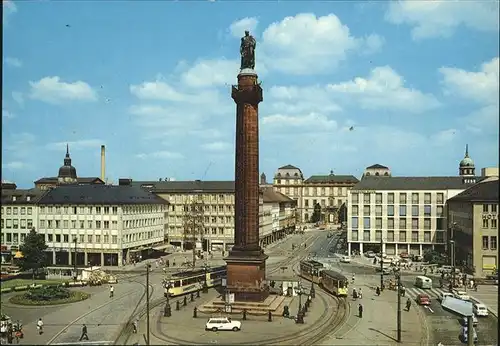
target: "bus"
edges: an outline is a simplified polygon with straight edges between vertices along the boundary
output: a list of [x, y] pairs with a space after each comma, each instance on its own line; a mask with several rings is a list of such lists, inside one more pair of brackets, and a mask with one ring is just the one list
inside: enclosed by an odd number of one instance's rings
[[415, 286], [424, 289], [431, 289], [432, 287], [432, 281], [430, 278], [423, 276], [417, 276], [415, 280]]

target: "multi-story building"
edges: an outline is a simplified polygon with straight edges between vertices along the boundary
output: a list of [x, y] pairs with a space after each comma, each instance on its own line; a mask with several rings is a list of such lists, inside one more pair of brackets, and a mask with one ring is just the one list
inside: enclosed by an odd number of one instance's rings
[[445, 202], [483, 178], [474, 176], [475, 168], [466, 148], [466, 156], [460, 163], [460, 176], [448, 177], [396, 177], [389, 175], [366, 175], [349, 192], [347, 228], [348, 253], [355, 251], [364, 252], [370, 250], [379, 251], [382, 242], [382, 251], [390, 255], [399, 254], [404, 252], [412, 254], [421, 254], [428, 249], [432, 249], [442, 252], [447, 251], [447, 235], [448, 223]]
[[45, 191], [38, 189], [17, 189], [16, 184], [12, 183], [2, 182], [2, 194], [1, 199], [2, 203], [1, 224], [1, 257], [2, 263], [10, 263], [13, 257], [16, 253], [23, 242], [26, 235], [33, 228], [37, 229], [38, 225], [38, 209], [36, 204]]
[[295, 219], [295, 208], [296, 202], [292, 199], [274, 190], [272, 186], [261, 188], [260, 219], [260, 235], [260, 245], [264, 247], [286, 236], [294, 231]]
[[499, 185], [498, 176], [484, 180], [460, 193], [447, 201], [448, 211], [448, 218], [450, 222], [449, 233], [450, 245], [455, 251], [455, 265], [462, 267], [475, 277], [484, 277], [493, 273], [498, 267], [498, 219], [499, 197]]
[[291, 165], [286, 165], [278, 169], [274, 177], [274, 189], [291, 198], [297, 202], [297, 216], [301, 223], [309, 223], [314, 211], [314, 207], [318, 204], [321, 208], [321, 221], [334, 224], [339, 223], [339, 211], [344, 203], [346, 203], [348, 190], [354, 186], [359, 180], [351, 175], [335, 175], [332, 170], [329, 175], [314, 175], [305, 180], [301, 169]]
[[70, 184], [86, 185], [101, 184], [105, 183], [101, 178], [97, 177], [78, 177], [76, 169], [72, 164], [69, 152], [69, 146], [67, 146], [66, 157], [65, 155], [63, 166], [59, 167], [58, 177], [45, 177], [38, 180], [34, 182], [36, 188], [44, 190], [50, 189], [55, 187], [59, 185]]
[[[197, 180], [193, 181], [135, 181], [131, 183], [152, 192], [169, 202], [168, 239], [171, 244], [183, 248], [190, 246], [192, 236], [185, 237], [186, 208], [192, 199], [199, 201], [203, 209], [203, 219], [202, 230], [196, 240], [196, 247], [204, 251], [214, 251], [229, 250], [234, 244], [234, 196], [235, 190], [234, 181], [204, 181]], [[289, 213], [292, 213], [286, 205], [291, 203], [292, 201], [283, 196], [286, 201], [282, 201], [283, 207], [282, 218], [287, 218], [287, 223], [281, 223], [279, 229], [273, 233], [268, 234], [269, 229], [266, 225], [268, 214], [268, 204], [269, 194], [264, 197], [261, 193], [260, 213], [261, 219], [260, 230], [261, 244], [265, 245], [278, 238], [278, 234], [285, 234], [283, 227], [294, 230], [294, 222], [290, 221]]]
[[105, 185], [62, 185], [48, 191], [38, 201], [39, 210], [38, 214], [39, 218], [37, 231], [44, 235], [48, 250], [48, 265], [74, 265], [75, 256], [77, 265], [95, 265], [120, 266], [125, 263], [129, 263], [150, 249], [155, 248], [159, 249], [164, 246], [165, 230], [168, 208], [168, 202], [138, 187], [128, 186], [125, 180], [122, 185], [115, 186]]

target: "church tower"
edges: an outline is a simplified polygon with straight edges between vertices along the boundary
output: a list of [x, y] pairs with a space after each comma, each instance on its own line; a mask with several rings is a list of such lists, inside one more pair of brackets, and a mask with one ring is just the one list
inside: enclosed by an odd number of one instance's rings
[[60, 167], [58, 176], [58, 180], [59, 184], [72, 184], [77, 182], [77, 177], [76, 168], [72, 166], [69, 151], [69, 146], [67, 143], [67, 150], [66, 155], [64, 159], [64, 165]]
[[460, 162], [459, 167], [459, 175], [463, 177], [464, 177], [464, 182], [470, 183], [469, 182], [475, 183], [475, 166], [473, 161], [469, 156], [468, 148], [468, 144], [466, 144], [465, 156], [464, 157]]

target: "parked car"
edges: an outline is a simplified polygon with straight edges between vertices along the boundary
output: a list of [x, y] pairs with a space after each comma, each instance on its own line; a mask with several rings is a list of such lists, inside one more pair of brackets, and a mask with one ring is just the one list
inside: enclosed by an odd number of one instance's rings
[[403, 258], [407, 259], [408, 257], [409, 259], [409, 254], [406, 252], [402, 252], [401, 254], [400, 252], [400, 257]]
[[438, 299], [441, 303], [442, 302], [448, 297], [450, 297], [454, 298], [454, 295], [452, 293], [446, 292], [441, 292], [439, 296], [438, 295]]
[[470, 296], [464, 291], [457, 290], [453, 290], [454, 297], [458, 299], [465, 300], [463, 301], [468, 301], [470, 300]]
[[[460, 332], [459, 338], [462, 342], [467, 343], [468, 339], [468, 327], [464, 326], [463, 328], [462, 326], [461, 334]], [[474, 343], [477, 343], [478, 339], [477, 333], [475, 328], [473, 328]]]
[[431, 304], [431, 301], [429, 295], [425, 294], [418, 294], [416, 298], [416, 300], [417, 304], [422, 305], [427, 305], [427, 306]]
[[369, 251], [365, 253], [365, 257], [369, 258], [373, 258], [375, 257], [375, 253], [373, 251]]
[[351, 258], [348, 256], [342, 256], [340, 260], [341, 263], [349, 263], [351, 262]]
[[228, 330], [237, 331], [241, 330], [241, 322], [239, 321], [232, 320], [231, 318], [227, 317], [218, 317], [216, 318], [210, 318], [207, 322], [205, 328], [207, 330], [217, 331], [220, 330]]
[[473, 312], [476, 316], [481, 317], [487, 317], [488, 315], [488, 310], [486, 306], [486, 305], [479, 303], [474, 303], [473, 306]]
[[[473, 325], [474, 327], [478, 325], [478, 320], [476, 316], [474, 314], [472, 317], [473, 321]], [[468, 326], [468, 319], [467, 317], [463, 317], [462, 320], [462, 325], [464, 326]]]

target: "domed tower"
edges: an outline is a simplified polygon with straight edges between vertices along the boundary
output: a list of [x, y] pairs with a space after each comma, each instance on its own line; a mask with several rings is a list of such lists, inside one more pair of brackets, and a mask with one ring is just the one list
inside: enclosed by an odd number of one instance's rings
[[461, 161], [459, 165], [459, 175], [461, 176], [470, 177], [474, 177], [475, 175], [475, 166], [473, 161], [469, 156], [468, 148], [468, 144], [466, 144], [465, 156]]
[[60, 167], [58, 175], [58, 182], [61, 184], [69, 184], [76, 183], [77, 181], [77, 175], [76, 168], [71, 165], [71, 160], [69, 152], [69, 145], [67, 145], [67, 150], [66, 155], [64, 159], [64, 165]]

